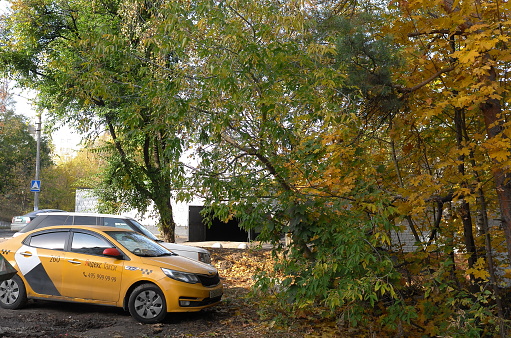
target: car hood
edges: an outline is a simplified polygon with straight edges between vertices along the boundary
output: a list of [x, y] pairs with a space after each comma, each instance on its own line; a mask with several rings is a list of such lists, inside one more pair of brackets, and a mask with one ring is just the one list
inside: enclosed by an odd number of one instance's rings
[[174, 243], [166, 242], [159, 242], [159, 244], [172, 251], [173, 250], [185, 251], [192, 252], [198, 252], [207, 253], [208, 251], [202, 248], [198, 247], [192, 247], [187, 245], [183, 245]]
[[210, 265], [188, 258], [177, 255], [175, 256], [151, 257], [139, 257], [141, 261], [145, 264], [152, 265], [156, 267], [165, 268], [178, 271], [187, 272], [205, 275], [215, 275], [218, 270]]

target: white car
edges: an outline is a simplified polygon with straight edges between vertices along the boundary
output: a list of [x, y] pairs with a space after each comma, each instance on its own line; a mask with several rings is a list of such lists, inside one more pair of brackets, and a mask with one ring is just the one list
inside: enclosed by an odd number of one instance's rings
[[52, 226], [63, 225], [95, 225], [110, 226], [119, 228], [130, 229], [145, 235], [178, 255], [190, 258], [209, 264], [211, 263], [211, 257], [209, 251], [202, 248], [179, 244], [166, 242], [159, 239], [146, 228], [134, 219], [130, 217], [124, 216], [105, 214], [67, 212], [47, 212], [39, 214], [29, 223], [22, 229], [13, 235], [14, 237], [35, 229]]
[[18, 231], [22, 229], [29, 223], [38, 215], [36, 214], [51, 212], [59, 212], [63, 210], [55, 209], [43, 209], [41, 210], [33, 211], [21, 216], [14, 216], [11, 223], [10, 228], [13, 231]]

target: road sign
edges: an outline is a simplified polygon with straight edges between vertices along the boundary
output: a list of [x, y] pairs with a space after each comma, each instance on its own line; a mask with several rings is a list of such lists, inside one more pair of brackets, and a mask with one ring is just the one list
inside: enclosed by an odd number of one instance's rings
[[31, 183], [31, 190], [29, 191], [34, 192], [40, 192], [41, 182], [40, 180], [32, 180]]

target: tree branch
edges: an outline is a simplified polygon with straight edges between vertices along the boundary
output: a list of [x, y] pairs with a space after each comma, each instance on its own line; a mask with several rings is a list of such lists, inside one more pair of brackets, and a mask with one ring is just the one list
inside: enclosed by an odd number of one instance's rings
[[431, 82], [441, 75], [445, 73], [447, 73], [455, 69], [455, 66], [451, 66], [444, 69], [439, 70], [431, 76], [422, 82], [412, 87], [404, 88], [406, 87], [398, 86], [394, 85], [393, 87], [397, 89], [398, 92], [403, 93], [410, 93], [415, 91], [423, 87]]

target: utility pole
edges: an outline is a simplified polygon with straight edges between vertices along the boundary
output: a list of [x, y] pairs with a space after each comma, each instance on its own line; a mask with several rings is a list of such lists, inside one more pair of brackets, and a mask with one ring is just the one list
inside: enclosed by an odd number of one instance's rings
[[[41, 134], [42, 114], [38, 112], [37, 117], [38, 117], [38, 121], [36, 125], [36, 139], [37, 143], [36, 156], [35, 180], [39, 182], [40, 172], [40, 152]], [[38, 211], [39, 209], [39, 191], [35, 191], [34, 194], [34, 211]]]

